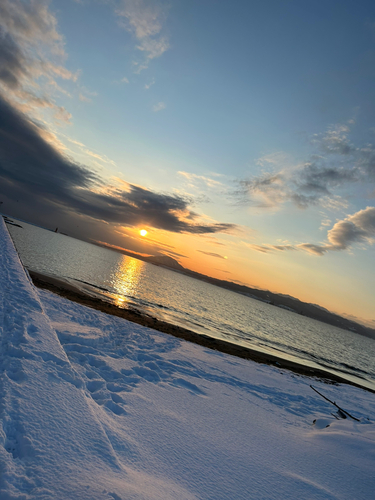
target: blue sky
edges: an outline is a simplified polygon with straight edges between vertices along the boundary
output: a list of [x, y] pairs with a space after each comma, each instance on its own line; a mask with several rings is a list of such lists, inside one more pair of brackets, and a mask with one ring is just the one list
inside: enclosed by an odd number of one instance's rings
[[[3, 0], [0, 10], [3, 49], [0, 53], [0, 93], [10, 107], [14, 134], [25, 134], [31, 123], [39, 137], [57, 152], [68, 166], [65, 172], [77, 180], [76, 185], [61, 177], [59, 186], [50, 179], [56, 167], [36, 156], [33, 168], [16, 176], [10, 165], [20, 164], [19, 150], [3, 148], [3, 211], [51, 226], [56, 222], [70, 234], [149, 254], [162, 253], [176, 257], [184, 266], [214, 276], [293, 295], [340, 312], [374, 320], [375, 156], [375, 5], [368, 1], [257, 1], [51, 0]], [[28, 186], [40, 193], [31, 211], [22, 203]], [[148, 230], [148, 238], [138, 236], [141, 226]], [[15, 122], [12, 111], [20, 114]]]

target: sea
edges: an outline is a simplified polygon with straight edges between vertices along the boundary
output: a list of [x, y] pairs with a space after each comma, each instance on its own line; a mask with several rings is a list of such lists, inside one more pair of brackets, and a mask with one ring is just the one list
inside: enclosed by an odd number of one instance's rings
[[116, 251], [89, 243], [30, 224], [12, 219], [16, 223], [23, 227], [7, 226], [25, 268], [72, 283], [89, 295], [101, 298], [124, 308], [132, 308], [161, 320], [186, 328], [197, 333], [223, 340], [333, 373], [367, 388], [375, 390], [375, 340], [370, 338], [317, 321], [295, 313], [187, 276], [183, 274], [130, 257]]

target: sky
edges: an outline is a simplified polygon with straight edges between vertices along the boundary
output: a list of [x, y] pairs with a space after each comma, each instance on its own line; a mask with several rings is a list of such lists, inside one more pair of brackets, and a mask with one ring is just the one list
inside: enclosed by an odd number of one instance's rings
[[375, 3], [363, 0], [287, 1], [203, 0], [0, 0], [0, 209], [3, 213], [64, 232], [75, 237], [149, 255], [166, 254], [178, 260], [182, 266], [211, 276], [297, 297], [375, 326]]

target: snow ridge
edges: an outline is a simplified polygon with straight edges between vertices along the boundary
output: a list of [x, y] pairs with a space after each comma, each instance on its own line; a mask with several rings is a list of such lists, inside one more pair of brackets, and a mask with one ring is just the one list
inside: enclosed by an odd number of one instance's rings
[[102, 495], [109, 483], [122, 483], [125, 474], [106, 434], [91, 409], [83, 389], [83, 381], [73, 368], [60, 343], [56, 334], [43, 310], [37, 291], [27, 278], [4, 224], [1, 219], [0, 234], [1, 248], [0, 255], [1, 327], [0, 352], [0, 415], [2, 420], [0, 448], [1, 475], [0, 480], [0, 499], [5, 500], [13, 498], [21, 499], [36, 498], [40, 499], [59, 498], [114, 498], [114, 494]]

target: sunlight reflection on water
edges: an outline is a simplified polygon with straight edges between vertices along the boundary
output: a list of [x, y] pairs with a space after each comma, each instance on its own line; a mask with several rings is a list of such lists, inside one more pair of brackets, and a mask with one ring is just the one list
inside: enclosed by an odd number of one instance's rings
[[129, 297], [137, 296], [137, 288], [145, 262], [136, 259], [128, 258], [122, 255], [122, 259], [117, 263], [117, 267], [111, 273], [108, 281], [110, 285], [118, 295], [114, 297], [114, 302], [120, 307], [124, 306], [124, 303], [129, 302]]

